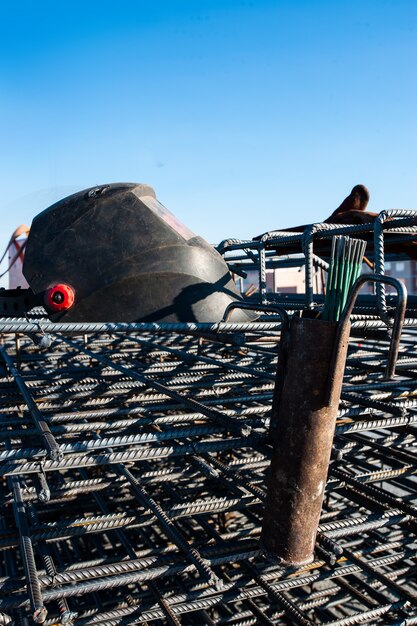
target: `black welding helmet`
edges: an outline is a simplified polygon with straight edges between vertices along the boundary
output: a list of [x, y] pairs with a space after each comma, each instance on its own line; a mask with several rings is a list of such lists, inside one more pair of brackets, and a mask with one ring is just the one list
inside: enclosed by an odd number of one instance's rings
[[[227, 306], [240, 298], [224, 260], [207, 242], [193, 233], [160, 203], [151, 187], [139, 184], [121, 183], [92, 188], [67, 197], [40, 213], [33, 221], [27, 244], [23, 273], [35, 295], [45, 293], [45, 306], [52, 320], [68, 321], [215, 322], [221, 319]], [[235, 321], [248, 321], [247, 312], [235, 310], [231, 319]]]

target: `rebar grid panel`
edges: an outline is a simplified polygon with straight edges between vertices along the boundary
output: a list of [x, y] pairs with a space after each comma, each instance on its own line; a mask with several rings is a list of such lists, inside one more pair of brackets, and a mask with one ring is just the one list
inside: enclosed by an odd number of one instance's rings
[[[403, 336], [395, 380], [383, 380], [389, 339], [386, 335], [352, 338], [314, 562], [302, 570], [289, 571], [260, 550], [259, 542], [271, 449], [267, 438], [280, 335], [277, 321], [268, 324], [251, 324], [232, 337], [203, 338], [170, 329], [122, 331], [116, 324], [111, 331], [85, 335], [54, 333], [51, 348], [41, 351], [29, 338], [3, 334], [0, 387], [0, 470], [3, 480], [0, 538], [0, 622], [27, 625], [34, 623], [57, 624], [93, 625], [164, 624], [245, 626], [255, 624], [408, 625], [417, 623], [416, 531], [417, 527], [416, 476], [417, 463], [416, 422], [417, 333], [410, 329]], [[48, 448], [40, 420], [60, 450], [57, 458]]]

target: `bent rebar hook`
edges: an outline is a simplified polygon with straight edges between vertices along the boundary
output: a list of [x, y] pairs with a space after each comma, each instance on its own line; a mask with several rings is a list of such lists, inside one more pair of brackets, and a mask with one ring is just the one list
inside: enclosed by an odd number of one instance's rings
[[[407, 290], [404, 284], [397, 279], [392, 277], [378, 274], [360, 276], [354, 284], [349, 295], [347, 302], [341, 316], [333, 354], [329, 370], [331, 373], [333, 364], [337, 358], [340, 340], [345, 326], [348, 322], [353, 310], [359, 291], [366, 282], [371, 282], [387, 284], [392, 286], [396, 289], [398, 296], [398, 300], [392, 328], [392, 332], [385, 375], [386, 380], [394, 377], [397, 360], [402, 329], [405, 316], [407, 297]], [[329, 381], [329, 387], [328, 394], [331, 395], [331, 385]]]

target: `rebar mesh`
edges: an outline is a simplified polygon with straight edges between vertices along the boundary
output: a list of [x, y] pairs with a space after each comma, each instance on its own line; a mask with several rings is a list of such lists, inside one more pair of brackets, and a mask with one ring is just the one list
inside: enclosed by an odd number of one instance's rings
[[[271, 448], [267, 438], [281, 326], [271, 319], [269, 330], [252, 323], [229, 343], [171, 331], [98, 333], [86, 336], [54, 334], [51, 347], [43, 352], [24, 336], [4, 335], [0, 403], [1, 473], [3, 477], [3, 501], [0, 540], [0, 609], [5, 624], [10, 616], [17, 624], [42, 623], [47, 608], [46, 624], [73, 623], [81, 626], [136, 624], [214, 624], [234, 626], [257, 624], [416, 624], [416, 442], [416, 332], [410, 328], [402, 339], [396, 379], [388, 382], [383, 377], [389, 337], [352, 338], [314, 563], [299, 571], [288, 571], [260, 550], [259, 540]], [[55, 441], [60, 456], [52, 456]], [[49, 434], [39, 426], [41, 419]]]
[[[0, 324], [0, 461], [2, 513], [0, 520], [0, 624], [73, 624], [77, 626], [148, 624], [247, 626], [262, 624], [347, 626], [358, 624], [409, 626], [417, 623], [416, 529], [417, 318], [414, 300], [409, 304], [394, 380], [385, 379], [391, 315], [395, 302], [379, 284], [376, 295], [363, 297], [354, 310], [352, 333], [314, 562], [298, 571], [285, 568], [262, 550], [259, 542], [272, 448], [268, 436], [281, 335], [281, 320], [273, 314], [247, 324], [124, 324], [112, 323], [53, 324], [34, 311], [25, 319], [3, 318]], [[336, 233], [368, 238], [378, 273], [384, 272], [384, 242], [414, 244], [416, 233], [416, 212], [382, 213], [375, 223], [354, 226], [314, 225], [302, 233], [270, 232], [257, 241], [226, 240], [219, 246], [236, 273], [255, 268], [259, 274], [258, 303], [278, 302], [291, 311], [319, 306], [323, 298], [313, 291], [314, 269], [327, 270], [327, 259], [317, 257], [317, 249]], [[306, 293], [298, 297], [266, 293], [266, 270], [300, 262], [305, 266]], [[296, 250], [305, 254], [300, 260], [282, 258], [279, 248]]]

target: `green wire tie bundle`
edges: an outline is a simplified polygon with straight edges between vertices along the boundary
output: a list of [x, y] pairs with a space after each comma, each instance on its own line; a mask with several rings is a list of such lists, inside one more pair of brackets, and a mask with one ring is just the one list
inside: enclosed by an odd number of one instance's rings
[[354, 239], [344, 236], [335, 236], [332, 240], [332, 246], [327, 285], [325, 302], [322, 317], [325, 320], [338, 322], [347, 300], [351, 288], [361, 273], [363, 258], [366, 246], [366, 242], [362, 240]]

